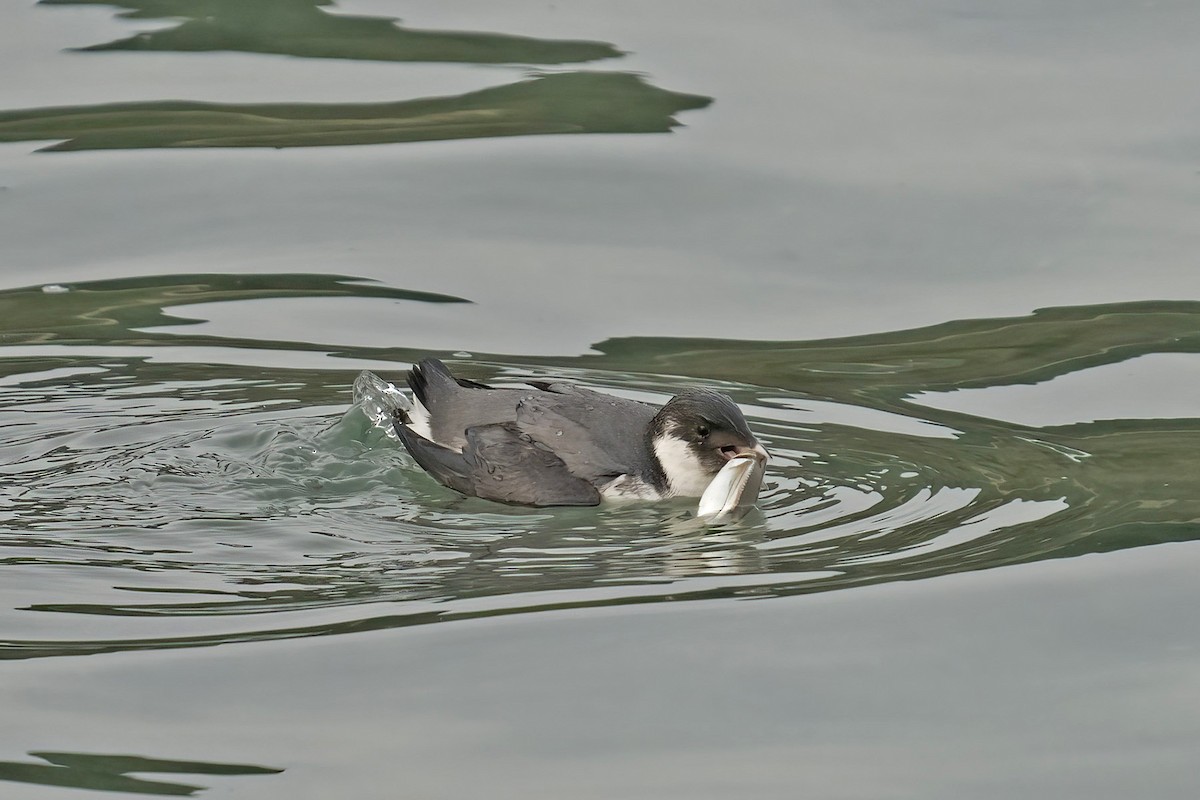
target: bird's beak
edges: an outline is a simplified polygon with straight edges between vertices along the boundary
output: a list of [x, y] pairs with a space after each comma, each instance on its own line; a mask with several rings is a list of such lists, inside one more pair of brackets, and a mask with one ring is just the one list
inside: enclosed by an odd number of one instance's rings
[[753, 458], [761, 464], [765, 464], [769, 459], [769, 454], [761, 444], [757, 443], [752, 447], [741, 445], [731, 448], [723, 448], [723, 452], [727, 460], [737, 457], [746, 456]]

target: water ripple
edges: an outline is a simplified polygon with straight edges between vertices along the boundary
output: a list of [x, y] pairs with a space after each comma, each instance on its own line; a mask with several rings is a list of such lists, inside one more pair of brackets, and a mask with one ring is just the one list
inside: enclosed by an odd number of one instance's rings
[[[416, 468], [402, 448], [350, 402], [350, 383], [363, 360], [395, 364], [390, 375], [400, 375], [414, 354], [361, 350], [344, 354], [347, 368], [315, 370], [306, 362], [264, 368], [245, 354], [269, 351], [270, 343], [241, 341], [222, 345], [198, 336], [168, 358], [137, 357], [118, 335], [118, 348], [64, 347], [33, 357], [19, 344], [0, 365], [0, 423], [6, 451], [0, 485], [0, 624], [6, 632], [0, 658], [22, 658], [339, 634], [387, 627], [564, 608], [708, 598], [748, 598], [833, 590], [1200, 536], [1200, 471], [1179, 468], [1197, 453], [1198, 419], [1124, 420], [1039, 429], [909, 403], [914, 379], [926, 388], [978, 384], [981, 372], [969, 358], [936, 358], [921, 348], [958, 351], [957, 333], [889, 334], [876, 344], [846, 345], [647, 341], [638, 346], [606, 343], [602, 355], [573, 359], [474, 357], [462, 364], [473, 378], [504, 383], [558, 375], [599, 390], [660, 403], [684, 385], [705, 384], [733, 395], [772, 454], [758, 509], [736, 523], [707, 524], [695, 518], [693, 501], [554, 509], [507, 507], [453, 494]], [[197, 363], [183, 355], [224, 347], [231, 356]], [[156, 314], [137, 293], [135, 324]], [[1019, 369], [1041, 376], [1046, 370], [1027, 359]], [[1096, 313], [1109, 340], [1112, 313]], [[1011, 363], [996, 371], [1008, 381], [1020, 370]], [[1059, 365], [1074, 363], [1053, 351], [1044, 357]], [[711, 377], [687, 377], [699, 363]]]
[[[8, 641], [0, 650], [7, 657], [196, 645], [325, 633], [553, 607], [791, 593], [946, 571], [946, 554], [955, 554], [952, 569], [989, 566], [989, 552], [1006, 534], [1069, 508], [1067, 499], [1004, 498], [988, 470], [951, 469], [924, 446], [931, 441], [954, 444], [963, 434], [937, 422], [726, 382], [719, 385], [742, 402], [773, 456], [758, 511], [736, 524], [710, 526], [695, 519], [691, 502], [610, 505], [595, 509], [528, 509], [499, 506], [448, 492], [414, 466], [404, 451], [360, 411], [345, 405], [304, 406], [287, 397], [290, 384], [234, 375], [222, 380], [134, 379], [118, 361], [103, 369], [44, 371], [36, 384], [23, 383], [12, 414], [39, 414], [33, 427], [10, 427], [8, 475], [22, 489], [10, 495], [0, 547], [4, 565], [23, 569], [22, 601], [4, 620], [39, 612], [38, 639]], [[571, 377], [594, 388], [663, 400], [679, 381], [578, 369]], [[1028, 451], [1029, 443], [1013, 437], [1003, 448]]]

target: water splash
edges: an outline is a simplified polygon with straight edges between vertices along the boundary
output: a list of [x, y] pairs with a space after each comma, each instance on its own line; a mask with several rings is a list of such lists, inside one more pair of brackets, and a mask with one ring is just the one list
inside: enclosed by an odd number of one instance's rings
[[408, 413], [412, 410], [412, 402], [407, 395], [393, 385], [369, 371], [363, 371], [356, 378], [352, 387], [352, 404], [363, 412], [373, 425], [390, 437], [398, 439], [394, 431], [393, 420], [397, 411]]

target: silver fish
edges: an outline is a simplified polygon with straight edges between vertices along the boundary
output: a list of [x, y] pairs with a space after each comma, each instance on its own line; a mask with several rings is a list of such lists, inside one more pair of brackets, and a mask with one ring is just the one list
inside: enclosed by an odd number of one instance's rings
[[707, 520], [719, 520], [736, 519], [754, 506], [761, 488], [765, 465], [764, 459], [749, 454], [736, 456], [728, 461], [717, 474], [701, 497], [697, 509], [697, 516]]

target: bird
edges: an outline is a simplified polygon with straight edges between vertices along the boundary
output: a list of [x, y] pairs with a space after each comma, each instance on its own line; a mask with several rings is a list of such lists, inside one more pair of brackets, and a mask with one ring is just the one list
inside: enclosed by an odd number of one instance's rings
[[496, 387], [453, 376], [442, 360], [427, 358], [413, 366], [406, 378], [413, 395], [411, 408], [396, 408], [391, 415], [396, 434], [416, 463], [443, 485], [462, 494], [513, 505], [534, 506], [593, 506], [612, 499], [662, 500], [674, 497], [699, 497], [729, 460], [749, 456], [764, 465], [770, 456], [751, 431], [742, 412], [727, 395], [707, 388], [689, 388], [674, 396], [662, 408], [559, 381], [528, 381], [528, 388]]

